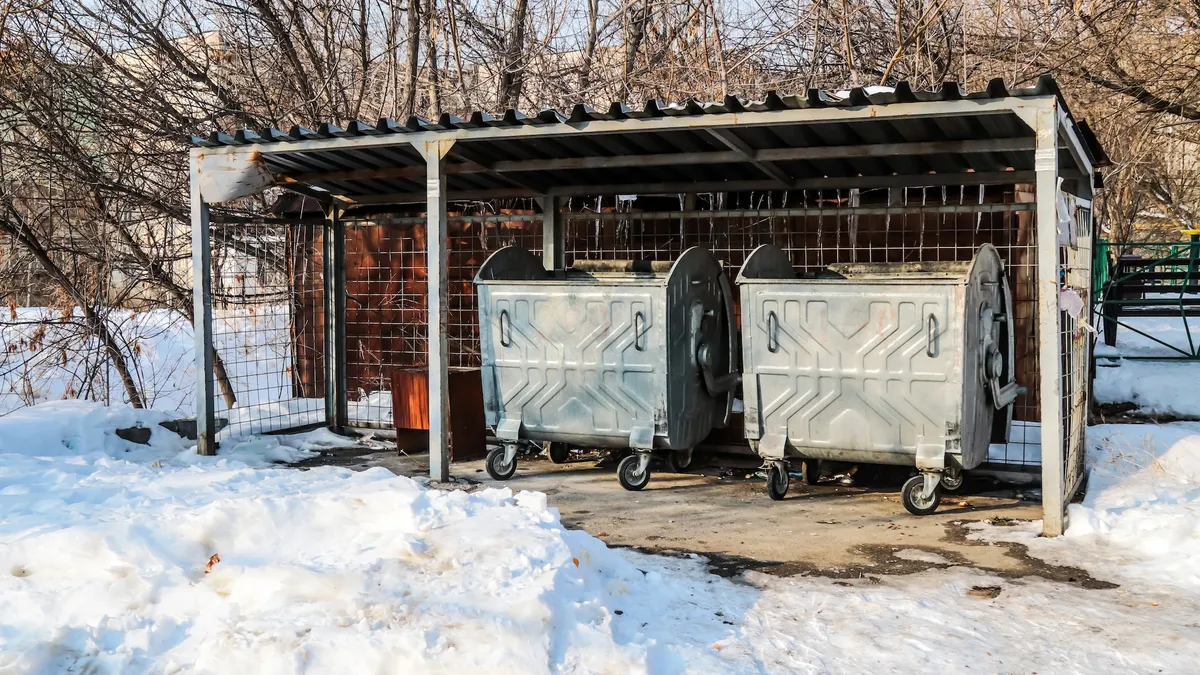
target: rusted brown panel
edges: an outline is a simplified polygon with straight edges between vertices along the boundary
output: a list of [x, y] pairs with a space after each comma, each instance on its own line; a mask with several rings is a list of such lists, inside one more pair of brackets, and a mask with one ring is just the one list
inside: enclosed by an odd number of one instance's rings
[[301, 398], [316, 398], [324, 396], [324, 301], [322, 269], [323, 261], [323, 238], [319, 227], [288, 228], [286, 239], [288, 243], [288, 275], [292, 291], [291, 323], [292, 353], [291, 379], [294, 395]]
[[[449, 374], [448, 388], [449, 410], [450, 449], [452, 461], [462, 461], [481, 458], [486, 455], [486, 429], [483, 405], [481, 374], [479, 369], [453, 369]], [[424, 370], [397, 369], [392, 371], [391, 387], [395, 424], [398, 432], [418, 430], [423, 431], [429, 429], [429, 416], [428, 373]]]
[[[574, 258], [601, 260], [627, 258], [672, 261], [689, 246], [704, 245], [714, 250], [733, 274], [758, 244], [772, 243], [792, 252], [793, 263], [802, 271], [812, 271], [834, 263], [892, 263], [922, 260], [969, 261], [982, 243], [995, 244], [1005, 258], [1015, 297], [1014, 318], [1017, 352], [1017, 380], [1032, 393], [1017, 399], [1016, 419], [1037, 419], [1037, 368], [1031, 214], [989, 214], [978, 222], [974, 214], [878, 215], [857, 215], [852, 229], [846, 216], [835, 212], [840, 201], [829, 199], [830, 215], [789, 218], [690, 219], [682, 225], [678, 219], [663, 218], [641, 221], [634, 212], [628, 220], [597, 222], [577, 217], [567, 219], [567, 263]], [[347, 334], [349, 390], [353, 399], [360, 389], [369, 392], [389, 386], [393, 368], [421, 369], [425, 366], [426, 278], [424, 225], [389, 225], [384, 217], [377, 222], [347, 226]], [[537, 222], [469, 223], [451, 221], [449, 229], [448, 340], [452, 367], [479, 366], [477, 312], [472, 278], [489, 254], [510, 243], [540, 250], [541, 226]], [[298, 313], [308, 312], [315, 330], [297, 337], [309, 341], [298, 350], [303, 354], [322, 354], [320, 278], [312, 289], [299, 287]], [[318, 397], [323, 389], [320, 361], [315, 369], [301, 364], [300, 373], [314, 373], [308, 390]], [[1014, 201], [1014, 192], [992, 189], [987, 192], [987, 202]], [[319, 270], [320, 235], [307, 250]], [[931, 191], [929, 203], [941, 203], [941, 195]]]
[[429, 430], [429, 409], [428, 376], [426, 371], [420, 370], [394, 369], [392, 376], [392, 396], [395, 427], [399, 430]]

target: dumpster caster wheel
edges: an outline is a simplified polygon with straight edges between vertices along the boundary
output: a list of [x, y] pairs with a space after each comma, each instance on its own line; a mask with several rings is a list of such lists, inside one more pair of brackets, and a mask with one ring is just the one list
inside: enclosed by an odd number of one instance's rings
[[940, 503], [941, 495], [941, 489], [939, 485], [935, 484], [930, 494], [926, 495], [926, 474], [919, 474], [908, 479], [902, 487], [902, 502], [906, 510], [914, 515], [920, 516], [929, 515], [935, 512]]
[[943, 491], [953, 494], [960, 492], [964, 488], [966, 475], [961, 469], [953, 468], [955, 469], [947, 468], [943, 473], [940, 480], [940, 487]]
[[515, 445], [506, 445], [506, 446], [494, 449], [488, 453], [486, 460], [486, 472], [495, 480], [507, 480], [513, 476], [517, 466]]
[[814, 459], [805, 459], [803, 462], [803, 474], [806, 482], [809, 486], [813, 486], [817, 485], [820, 479], [822, 467], [820, 460]]
[[668, 469], [671, 473], [685, 473], [692, 463], [692, 450], [681, 450], [679, 451], [668, 451], [666, 458]]
[[648, 467], [649, 459], [649, 453], [636, 453], [622, 459], [617, 467], [618, 479], [623, 488], [630, 491], [640, 491], [647, 485], [650, 479], [650, 472]]
[[767, 491], [770, 498], [776, 501], [783, 500], [788, 490], [790, 481], [786, 464], [783, 462], [772, 462], [768, 468], [767, 473]]
[[546, 452], [551, 462], [555, 464], [564, 464], [569, 458], [570, 452], [569, 447], [566, 443], [556, 442], [549, 442], [545, 444]]

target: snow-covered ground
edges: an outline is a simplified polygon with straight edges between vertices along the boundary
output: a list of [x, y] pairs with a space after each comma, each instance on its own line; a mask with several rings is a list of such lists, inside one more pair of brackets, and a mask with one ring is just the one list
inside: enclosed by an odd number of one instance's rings
[[[1109, 347], [1100, 340], [1096, 345], [1097, 365], [1094, 392], [1096, 399], [1103, 403], [1136, 403], [1144, 413], [1200, 419], [1200, 362], [1120, 360], [1120, 356], [1180, 356], [1177, 352], [1122, 325], [1117, 329], [1117, 347]], [[1160, 341], [1189, 352], [1194, 349], [1189, 343], [1185, 320], [1181, 317], [1127, 318], [1121, 320]], [[1200, 342], [1200, 318], [1189, 318], [1192, 340]]]
[[[219, 394], [214, 401], [218, 415], [229, 420], [228, 437], [306, 425], [325, 419], [324, 399], [298, 397], [292, 388], [291, 317], [286, 306], [265, 306], [252, 309], [220, 309], [214, 311], [214, 348], [222, 356], [237, 403], [231, 410]], [[97, 344], [78, 344], [71, 339], [78, 334], [78, 326], [65, 325], [61, 310], [55, 308], [14, 308], [10, 320], [0, 323], [0, 415], [38, 403], [77, 397], [118, 404], [127, 398], [116, 371], [99, 363]], [[129, 360], [133, 375], [151, 408], [194, 416], [196, 380], [194, 362], [194, 338], [190, 323], [179, 314], [163, 310], [140, 312], [110, 310], [108, 318], [120, 341], [131, 346]], [[383, 422], [391, 420], [390, 391], [360, 392], [350, 404], [350, 419]]]
[[[749, 576], [730, 580], [708, 574], [703, 560], [655, 557], [610, 548], [585, 532], [566, 530], [542, 494], [489, 490], [472, 493], [438, 491], [378, 468], [358, 473], [327, 466], [304, 471], [269, 465], [272, 460], [297, 458], [336, 441], [324, 432], [289, 438], [257, 437], [223, 448], [219, 458], [197, 458], [182, 440], [156, 426], [168, 414], [63, 401], [38, 405], [0, 419], [0, 673], [123, 672], [281, 673], [414, 672], [483, 673], [1192, 672], [1196, 659], [1200, 520], [1195, 469], [1200, 462], [1200, 425], [1099, 428], [1091, 440], [1092, 493], [1072, 514], [1071, 536], [1053, 542], [1029, 541], [1040, 554], [1060, 556], [1128, 586], [1097, 591], [1034, 579], [1005, 580], [964, 568], [844, 582], [821, 578]], [[115, 436], [114, 429], [138, 423], [153, 429], [150, 446], [132, 445]], [[993, 528], [980, 535], [1030, 537], [1012, 528]], [[969, 591], [982, 586], [998, 587], [995, 598]]]
[[1164, 425], [1103, 425], [1088, 427], [1088, 486], [1083, 502], [1068, 507], [1068, 529], [1064, 538], [1046, 540], [1037, 536], [1040, 529], [1029, 524], [1008, 535], [997, 529], [989, 531], [990, 535], [1023, 542], [1041, 556], [1056, 562], [1085, 567], [1102, 577], [1139, 588], [1173, 587], [1200, 598], [1200, 422], [1178, 422]]

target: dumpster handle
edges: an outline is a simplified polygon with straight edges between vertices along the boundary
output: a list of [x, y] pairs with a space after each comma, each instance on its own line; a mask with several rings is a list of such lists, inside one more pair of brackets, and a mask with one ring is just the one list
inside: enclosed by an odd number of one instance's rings
[[[511, 319], [508, 314], [507, 310], [501, 310], [499, 318], [500, 340], [502, 346], [509, 347], [512, 345], [511, 332]], [[508, 324], [507, 337], [506, 336], [506, 323]]]
[[642, 311], [638, 310], [634, 316], [634, 346], [637, 351], [645, 351], [645, 346], [642, 342], [642, 337], [645, 326], [645, 317]]
[[776, 314], [773, 310], [768, 312], [767, 321], [768, 342], [767, 346], [768, 352], [775, 353], [779, 351], [779, 343], [778, 339], [779, 321]]
[[931, 312], [928, 317], [927, 328], [927, 355], [931, 357], [936, 357], [936, 348], [938, 325], [937, 317]]

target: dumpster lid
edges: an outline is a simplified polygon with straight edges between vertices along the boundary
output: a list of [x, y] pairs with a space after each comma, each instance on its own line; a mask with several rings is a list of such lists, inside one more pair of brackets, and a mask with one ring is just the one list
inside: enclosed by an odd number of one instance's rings
[[972, 261], [924, 261], [922, 262], [876, 263], [840, 263], [828, 265], [827, 269], [848, 278], [887, 278], [908, 277], [916, 275], [939, 277], [968, 277]]

